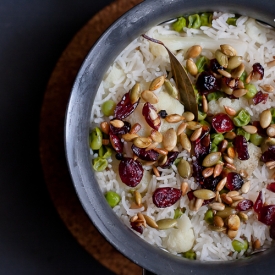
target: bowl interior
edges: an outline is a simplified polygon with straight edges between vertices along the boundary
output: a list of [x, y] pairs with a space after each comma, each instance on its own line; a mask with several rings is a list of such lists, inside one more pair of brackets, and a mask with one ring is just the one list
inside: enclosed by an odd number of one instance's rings
[[207, 274], [211, 272], [231, 275], [234, 269], [234, 274], [242, 274], [250, 272], [257, 274], [272, 274], [275, 264], [271, 256], [275, 248], [270, 249], [256, 256], [232, 262], [206, 262], [190, 261], [174, 256], [151, 245], [142, 240], [122, 223], [106, 202], [95, 179], [90, 161], [88, 140], [90, 113], [97, 89], [105, 72], [116, 57], [130, 42], [153, 26], [169, 19], [188, 14], [209, 11], [216, 11], [231, 12], [249, 16], [275, 26], [273, 12], [274, 8], [272, 1], [266, 0], [259, 1], [237, 0], [226, 1], [216, 0], [161, 0], [157, 1], [151, 0], [146, 0], [125, 14], [108, 29], [90, 51], [83, 64], [74, 83], [67, 111], [65, 130], [65, 141], [67, 161], [74, 185], [79, 198], [88, 216], [105, 238], [123, 254], [139, 265], [158, 274]]

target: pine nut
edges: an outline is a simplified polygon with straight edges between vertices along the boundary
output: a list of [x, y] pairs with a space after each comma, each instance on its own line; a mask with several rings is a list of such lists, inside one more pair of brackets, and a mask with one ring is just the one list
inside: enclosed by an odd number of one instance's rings
[[214, 216], [213, 221], [214, 225], [218, 227], [223, 227], [224, 226], [224, 222], [222, 218], [218, 216]]
[[230, 228], [227, 232], [227, 234], [230, 239], [234, 239], [237, 235], [238, 231], [234, 230], [230, 230]]
[[227, 177], [225, 177], [217, 184], [216, 189], [216, 190], [220, 192], [224, 187], [227, 181]]
[[111, 120], [110, 123], [111, 125], [117, 128], [120, 128], [124, 126], [124, 122], [120, 120], [116, 119], [115, 120]]
[[231, 74], [228, 72], [224, 70], [218, 69], [217, 71], [223, 76], [228, 77], [226, 78], [231, 78]]
[[188, 125], [184, 122], [182, 122], [178, 127], [177, 131], [177, 135], [179, 135], [184, 132], [187, 126]]
[[131, 134], [135, 134], [141, 129], [141, 125], [139, 123], [135, 123], [132, 127], [129, 133]]
[[232, 159], [234, 159], [236, 157], [236, 153], [234, 147], [228, 147], [227, 150], [227, 155]]
[[185, 196], [187, 193], [189, 186], [187, 182], [182, 182], [181, 185], [182, 196]]
[[202, 172], [203, 177], [205, 178], [210, 177], [213, 173], [214, 172], [214, 168], [213, 167], [209, 167], [209, 168], [204, 169]]
[[221, 200], [225, 203], [230, 205], [230, 203], [231, 205], [233, 201], [231, 197], [227, 196], [227, 195], [228, 194], [225, 193], [221, 194]]
[[187, 59], [190, 58], [194, 58], [200, 55], [201, 51], [202, 51], [202, 47], [199, 45], [194, 45], [187, 50], [185, 58]]
[[162, 86], [164, 84], [165, 76], [161, 75], [163, 76], [160, 76], [154, 79], [151, 83], [149, 87], [149, 90], [152, 91], [156, 90]]
[[158, 170], [155, 166], [152, 166], [152, 169], [156, 177], [160, 177], [160, 174]]
[[213, 173], [213, 177], [215, 178], [220, 175], [223, 169], [223, 164], [219, 163], [215, 165]]
[[209, 207], [214, 210], [221, 211], [225, 209], [225, 205], [222, 203], [215, 202], [210, 204], [209, 203]]
[[259, 240], [257, 238], [253, 243], [253, 250], [256, 250], [260, 248], [261, 246], [261, 244]]
[[107, 134], [108, 136], [110, 128], [110, 127], [108, 123], [108, 122], [105, 121], [100, 123], [100, 127], [103, 133]]
[[266, 128], [269, 126], [272, 120], [272, 117], [270, 109], [266, 109], [268, 110], [264, 110], [260, 115], [260, 123], [261, 127], [265, 129]]
[[206, 113], [208, 112], [208, 103], [206, 98], [205, 95], [202, 95], [202, 104], [203, 112]]
[[170, 123], [176, 123], [181, 121], [185, 119], [184, 117], [177, 114], [170, 114], [172, 115], [167, 115], [165, 118], [166, 121]]
[[248, 181], [244, 183], [241, 188], [241, 192], [245, 194], [248, 193], [248, 192], [250, 188], [250, 184], [251, 186], [250, 181]]
[[202, 127], [197, 129], [192, 133], [192, 134], [190, 138], [190, 141], [194, 141], [198, 139], [201, 135], [202, 131]]
[[225, 112], [230, 116], [235, 116], [237, 112], [236, 111], [236, 110], [231, 107], [227, 106], [224, 106]]

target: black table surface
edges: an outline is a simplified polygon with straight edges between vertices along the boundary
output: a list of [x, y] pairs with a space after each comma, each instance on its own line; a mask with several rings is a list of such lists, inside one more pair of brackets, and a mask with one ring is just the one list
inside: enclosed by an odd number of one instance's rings
[[111, 3], [111, 0], [1, 0], [0, 5], [0, 123], [1, 130], [0, 141], [1, 150], [0, 159], [1, 163], [0, 184], [0, 275], [63, 274], [113, 274], [94, 259], [78, 244], [59, 217], [50, 198], [43, 176], [39, 155], [39, 116], [47, 83], [59, 57], [78, 30], [94, 15], [105, 6]]

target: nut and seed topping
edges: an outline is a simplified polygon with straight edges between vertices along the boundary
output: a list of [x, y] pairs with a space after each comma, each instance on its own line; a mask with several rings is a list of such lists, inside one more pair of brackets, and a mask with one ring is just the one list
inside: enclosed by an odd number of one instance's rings
[[221, 191], [224, 187], [226, 183], [227, 179], [227, 177], [225, 177], [220, 181], [219, 182], [216, 187], [217, 192], [218, 191]]
[[140, 84], [138, 83], [136, 83], [132, 88], [130, 91], [129, 96], [130, 96], [130, 100], [131, 104], [135, 104], [138, 101], [140, 97]]
[[170, 114], [172, 115], [167, 115], [165, 118], [166, 121], [170, 123], [176, 123], [181, 121], [185, 119], [186, 118], [177, 114]]
[[194, 45], [187, 50], [185, 58], [187, 59], [190, 58], [195, 58], [201, 54], [202, 48], [200, 45]]
[[110, 128], [110, 127], [108, 123], [109, 122], [103, 121], [105, 122], [101, 122], [100, 126], [103, 133], [107, 134], [108, 136]]
[[175, 219], [170, 219], [166, 218], [168, 219], [163, 219], [159, 220], [156, 222], [158, 226], [159, 231], [160, 230], [163, 230], [175, 227], [177, 224], [177, 220]]
[[177, 135], [174, 129], [172, 128], [168, 129], [163, 135], [163, 146], [166, 150], [170, 151], [176, 146], [177, 142]]
[[158, 227], [157, 223], [150, 217], [144, 214], [143, 215], [143, 216], [148, 226], [153, 227], [151, 228], [156, 228], [157, 230]]
[[136, 204], [139, 206], [141, 206], [142, 201], [142, 197], [140, 193], [136, 190], [134, 192], [134, 196]]
[[185, 130], [187, 126], [188, 125], [184, 122], [182, 122], [179, 126], [177, 130], [177, 135], [178, 135], [182, 134]]
[[149, 87], [149, 90], [152, 91], [156, 90], [162, 86], [164, 84], [165, 76], [161, 75], [163, 76], [160, 76], [154, 79], [151, 83]]
[[152, 130], [151, 132], [151, 136], [149, 137], [151, 137], [153, 141], [160, 143], [163, 141], [163, 137], [162, 133], [158, 132], [160, 131]]
[[209, 207], [214, 210], [221, 211], [223, 211], [225, 209], [225, 205], [223, 203], [215, 202], [210, 204], [209, 203]]
[[152, 141], [153, 140], [149, 137], [138, 137], [134, 139], [133, 142], [136, 147], [141, 148], [147, 148], [150, 144], [151, 146]]
[[179, 139], [181, 145], [183, 149], [188, 151], [189, 153], [191, 150], [191, 143], [187, 135], [184, 132], [180, 134]]
[[215, 192], [212, 191], [207, 189], [197, 189], [199, 190], [195, 190], [193, 193], [195, 197], [201, 199], [205, 200], [209, 200], [215, 198], [216, 195]]
[[[225, 112], [230, 116], [235, 116], [237, 112], [236, 111], [236, 110], [231, 107], [227, 106], [224, 106]], [[230, 133], [229, 131], [228, 133]]]
[[236, 50], [231, 46], [227, 44], [222, 44], [224, 45], [220, 45], [220, 46], [222, 53], [228, 56], [236, 56], [237, 54]]
[[141, 129], [141, 125], [139, 123], [135, 123], [132, 127], [129, 133], [131, 134], [135, 134]]
[[111, 125], [117, 128], [120, 128], [124, 126], [124, 122], [120, 120], [116, 119], [115, 120], [111, 120], [110, 123]]
[[187, 182], [182, 182], [181, 185], [182, 196], [185, 196], [187, 193], [189, 186]]
[[268, 110], [264, 110], [260, 115], [260, 123], [261, 127], [265, 129], [266, 128], [269, 126], [272, 120], [272, 117], [270, 109], [266, 109]]
[[212, 167], [207, 167], [209, 168], [205, 168], [202, 172], [203, 177], [205, 178], [209, 177], [213, 174], [214, 170], [214, 168]]
[[214, 225], [217, 227], [223, 227], [224, 226], [224, 222], [222, 218], [218, 216], [214, 216], [213, 221]]
[[141, 94], [141, 98], [145, 101], [150, 103], [151, 104], [155, 104], [159, 102], [157, 101], [159, 101], [157, 96], [154, 93], [154, 92], [148, 90], [144, 90]]
[[202, 128], [199, 128], [195, 130], [192, 134], [190, 138], [190, 141], [195, 141], [201, 136], [202, 132]]
[[186, 64], [186, 68], [189, 73], [193, 76], [196, 76], [198, 73], [198, 69], [195, 63], [192, 59], [188, 58], [190, 59], [187, 59]]

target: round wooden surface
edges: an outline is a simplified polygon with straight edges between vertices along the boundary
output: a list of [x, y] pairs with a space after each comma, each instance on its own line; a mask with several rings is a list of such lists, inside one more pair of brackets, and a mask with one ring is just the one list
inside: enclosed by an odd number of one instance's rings
[[138, 4], [142, 0], [117, 0], [102, 10], [91, 19], [76, 35], [60, 57], [50, 79], [46, 90], [41, 113], [40, 136], [40, 152], [45, 181], [54, 204], [60, 216], [72, 234], [85, 249], [97, 260], [116, 274], [127, 274], [138, 275], [142, 274], [141, 268], [122, 255], [103, 238], [86, 215], [79, 201], [72, 183], [66, 162], [64, 148], [64, 124], [66, 109], [73, 83], [79, 69], [90, 49], [95, 42], [104, 31], [118, 18], [129, 9]]

